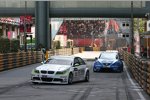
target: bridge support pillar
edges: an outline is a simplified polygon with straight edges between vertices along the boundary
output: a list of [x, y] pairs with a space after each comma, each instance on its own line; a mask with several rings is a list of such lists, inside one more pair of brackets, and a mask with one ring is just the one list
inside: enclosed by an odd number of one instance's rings
[[41, 50], [39, 49], [44, 48], [47, 50], [51, 49], [51, 36], [50, 32], [49, 17], [49, 2], [47, 1], [36, 1], [35, 6], [35, 43], [36, 41], [35, 45], [37, 50]]

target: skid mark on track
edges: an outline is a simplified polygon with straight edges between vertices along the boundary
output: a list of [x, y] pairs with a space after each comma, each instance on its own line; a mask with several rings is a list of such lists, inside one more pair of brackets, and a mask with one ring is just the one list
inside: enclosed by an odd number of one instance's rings
[[120, 100], [119, 97], [119, 91], [117, 87], [116, 89], [116, 100]]
[[90, 92], [91, 92], [93, 87], [88, 87], [83, 94], [78, 100], [86, 100], [90, 94]]
[[81, 91], [84, 92], [82, 90], [84, 89], [80, 89], [76, 91], [71, 91], [76, 93], [73, 95], [72, 95], [70, 100], [75, 100], [77, 97], [81, 92]]
[[0, 88], [0, 95], [4, 94], [12, 90], [20, 88], [20, 87], [29, 85], [29, 82], [28, 81], [18, 84], [12, 85], [5, 87]]
[[22, 95], [18, 94], [20, 95], [1, 95], [0, 98], [17, 98], [30, 97], [35, 97], [40, 96], [42, 95]]

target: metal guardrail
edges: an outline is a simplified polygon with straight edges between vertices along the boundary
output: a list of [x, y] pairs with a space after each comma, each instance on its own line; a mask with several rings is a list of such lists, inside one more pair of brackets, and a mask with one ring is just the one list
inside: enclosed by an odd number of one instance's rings
[[[23, 66], [32, 64], [41, 62], [42, 60], [42, 51], [27, 51], [29, 52], [24, 52], [10, 53], [0, 54], [0, 71], [2, 71], [14, 68], [21, 67]], [[74, 54], [79, 53], [79, 48], [63, 48], [65, 49], [52, 50], [48, 51], [49, 57], [53, 55], [70, 55]]]
[[136, 81], [137, 81], [143, 90], [146, 91], [150, 96], [150, 61], [145, 59], [139, 58], [130, 53], [126, 52], [128, 51], [120, 50], [121, 55], [122, 54], [124, 61], [128, 67], [128, 68], [131, 72]]

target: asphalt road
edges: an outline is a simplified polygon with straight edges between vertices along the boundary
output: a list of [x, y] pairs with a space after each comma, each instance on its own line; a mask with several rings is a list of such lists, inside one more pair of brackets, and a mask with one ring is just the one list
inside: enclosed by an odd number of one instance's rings
[[78, 82], [71, 85], [61, 85], [47, 84], [43, 84], [33, 85], [30, 81], [30, 76], [31, 70], [41, 64], [35, 64], [27, 66], [20, 68], [13, 69], [8, 71], [0, 72], [0, 100], [150, 100], [150, 96], [149, 96], [144, 92], [142, 90], [134, 80], [130, 76], [126, 70], [122, 73], [104, 72], [98, 73], [94, 73], [91, 68], [91, 67], [93, 63], [92, 61], [88, 61], [87, 63], [89, 68], [90, 68], [90, 82]]

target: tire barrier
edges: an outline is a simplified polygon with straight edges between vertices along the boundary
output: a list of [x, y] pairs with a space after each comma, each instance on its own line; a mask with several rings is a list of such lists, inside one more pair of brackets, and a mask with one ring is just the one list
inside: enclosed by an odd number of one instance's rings
[[[0, 71], [2, 71], [14, 68], [21, 67], [27, 65], [33, 64], [36, 63], [40, 63], [42, 60], [42, 53], [43, 55], [42, 51], [27, 51], [29, 52], [24, 52], [10, 53], [0, 54]], [[72, 55], [73, 53], [76, 54], [74, 53], [79, 53], [79, 48], [63, 48], [65, 49], [52, 50], [48, 51], [48, 55], [49, 57], [53, 55]]]
[[146, 91], [150, 96], [150, 61], [146, 59], [139, 58], [130, 53], [127, 53], [129, 52], [123, 50], [119, 50], [119, 51], [123, 57], [124, 61], [126, 64], [129, 70], [132, 74], [134, 78], [138, 83], [144, 91]]
[[79, 53], [79, 48], [73, 48], [72, 53], [72, 54], [76, 54]]
[[0, 71], [1, 71], [14, 68], [22, 66], [31, 64], [36, 63], [37, 55], [36, 57], [36, 52], [35, 51], [33, 52], [25, 52], [11, 53], [0, 54]]
[[48, 53], [49, 57], [53, 55], [72, 55], [78, 53], [79, 53], [79, 48], [62, 48], [64, 49], [59, 49], [48, 51]]

